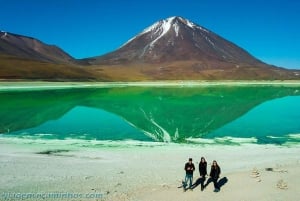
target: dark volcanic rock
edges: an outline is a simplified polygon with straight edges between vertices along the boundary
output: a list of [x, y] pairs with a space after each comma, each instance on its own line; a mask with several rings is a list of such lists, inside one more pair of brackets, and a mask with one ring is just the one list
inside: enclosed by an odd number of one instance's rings
[[34, 38], [15, 34], [1, 31], [0, 34], [0, 53], [3, 54], [11, 55], [23, 58], [31, 59], [48, 62], [53, 63], [75, 63], [76, 61], [74, 58], [56, 46], [52, 45], [48, 45]]

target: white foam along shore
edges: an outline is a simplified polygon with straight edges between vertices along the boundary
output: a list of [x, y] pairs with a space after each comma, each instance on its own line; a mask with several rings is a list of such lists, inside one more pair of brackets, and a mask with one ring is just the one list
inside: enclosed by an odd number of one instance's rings
[[[37, 193], [55, 193], [53, 192], [80, 194], [101, 194], [102, 198], [97, 200], [137, 200], [145, 201], [154, 200], [175, 201], [204, 199], [205, 200], [256, 200], [260, 201], [271, 200], [282, 200], [297, 201], [300, 195], [299, 188], [300, 160], [300, 145], [285, 146], [246, 144], [238, 146], [186, 144], [146, 143], [139, 146], [121, 146], [117, 147], [84, 145], [68, 140], [45, 140], [41, 142], [27, 141], [23, 139], [7, 139], [3, 136], [0, 140], [0, 193]], [[188, 158], [192, 157], [197, 168], [198, 162], [201, 156], [205, 156], [209, 164], [213, 160], [217, 160], [222, 170], [221, 178], [228, 180], [221, 188], [219, 193], [213, 193], [213, 183], [209, 185], [202, 193], [199, 186], [192, 191], [183, 192], [182, 188], [178, 188], [184, 176], [183, 167]], [[77, 199], [66, 198], [62, 200], [96, 200], [87, 198]], [[194, 174], [195, 180], [199, 177], [197, 169]]]
[[19, 90], [37, 90], [56, 89], [79, 88], [90, 88], [113, 87], [137, 86], [144, 87], [168, 87], [185, 86], [189, 87], [204, 86], [300, 86], [300, 81], [296, 80], [270, 81], [229, 81], [231, 80], [225, 81], [201, 81], [193, 80], [189, 81], [181, 80], [176, 80], [172, 81], [151, 81], [129, 82], [55, 82], [31, 81], [10, 82], [4, 81], [0, 81], [0, 91]]

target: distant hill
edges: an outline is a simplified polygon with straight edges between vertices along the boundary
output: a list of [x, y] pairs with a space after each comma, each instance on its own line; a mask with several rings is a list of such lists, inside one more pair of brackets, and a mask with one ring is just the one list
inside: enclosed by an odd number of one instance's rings
[[1, 31], [0, 34], [0, 53], [3, 54], [11, 55], [23, 58], [31, 59], [53, 63], [74, 63], [77, 61], [73, 57], [68, 54], [58, 47], [53, 45], [48, 45], [34, 38], [15, 34], [7, 32]]
[[34, 80], [65, 81], [72, 80], [76, 81], [89, 80], [103, 80], [105, 76], [103, 76], [84, 68], [80, 66], [80, 61], [78, 61], [58, 47], [53, 45], [48, 45], [34, 38], [1, 31], [0, 34], [0, 79], [12, 80], [25, 79]]
[[64, 64], [60, 64], [45, 62], [23, 58], [18, 57], [9, 55], [0, 54], [0, 79], [5, 80], [35, 80], [58, 81], [104, 81], [106, 80], [105, 76], [98, 73], [92, 72], [87, 69], [83, 67]]

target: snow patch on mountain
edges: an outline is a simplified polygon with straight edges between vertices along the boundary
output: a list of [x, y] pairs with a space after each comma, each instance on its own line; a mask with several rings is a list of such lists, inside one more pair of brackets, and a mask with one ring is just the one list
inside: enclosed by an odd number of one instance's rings
[[[2, 36], [1, 34], [1, 38], [3, 38], [7, 36], [7, 32], [3, 31], [0, 31], [3, 35]], [[4, 33], [5, 34], [3, 34], [3, 33]]]
[[128, 44], [132, 41], [140, 36], [149, 32], [155, 32], [150, 36], [154, 38], [155, 38], [155, 34], [159, 33], [159, 36], [150, 43], [150, 46], [153, 46], [156, 41], [160, 38], [166, 33], [167, 33], [171, 26], [171, 23], [175, 17], [171, 17], [164, 20], [159, 21], [150, 26], [146, 28], [140, 33], [136, 36], [132, 38], [125, 43], [119, 48], [121, 48]]
[[121, 46], [119, 47], [121, 48], [125, 46], [138, 37], [140, 35], [136, 36], [130, 39]]
[[179, 26], [176, 22], [174, 25], [173, 23], [174, 30], [176, 34], [176, 37], [178, 37], [179, 33]]
[[199, 29], [205, 32], [209, 33], [210, 32], [206, 29], [198, 25], [197, 25], [190, 21], [181, 17], [179, 17], [177, 18], [181, 20], [181, 22], [182, 22], [188, 26], [189, 27], [193, 29]]
[[205, 32], [209, 33], [210, 32], [206, 29], [200, 26], [197, 26], [195, 27]]
[[162, 29], [165, 31], [169, 31], [168, 30], [171, 26], [172, 21], [177, 17], [169, 17], [169, 18], [162, 20], [159, 21], [150, 26], [143, 30], [141, 34], [147, 33], [153, 31], [153, 30]]
[[214, 48], [215, 46], [215, 45], [206, 35], [205, 38]]
[[186, 20], [186, 22], [187, 26], [188, 26], [193, 29], [196, 27], [193, 23], [188, 20]]
[[174, 17], [170, 18], [169, 18], [165, 20], [160, 21], [160, 26], [158, 27], [154, 27], [156, 30], [154, 34], [159, 33], [159, 36], [150, 43], [150, 47], [154, 46], [155, 43], [163, 36], [168, 32], [171, 26], [171, 22], [173, 21]]

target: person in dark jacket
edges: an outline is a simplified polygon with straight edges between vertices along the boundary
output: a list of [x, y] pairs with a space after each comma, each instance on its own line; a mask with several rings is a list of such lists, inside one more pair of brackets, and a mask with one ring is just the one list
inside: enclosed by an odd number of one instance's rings
[[217, 162], [214, 160], [212, 164], [210, 173], [210, 177], [212, 180], [214, 184], [214, 188], [215, 188], [214, 192], [216, 192], [220, 191], [220, 187], [218, 185], [218, 179], [221, 173], [221, 170]]
[[201, 187], [201, 191], [203, 191], [204, 187], [204, 183], [206, 179], [207, 171], [207, 163], [204, 157], [201, 157], [201, 159], [199, 163], [199, 169], [200, 177]]
[[193, 173], [195, 169], [195, 167], [193, 163], [192, 162], [192, 158], [189, 158], [189, 161], [185, 164], [185, 168], [183, 169], [186, 171], [185, 182], [184, 180], [185, 186], [186, 186], [189, 180], [189, 188], [191, 188], [193, 181]]

